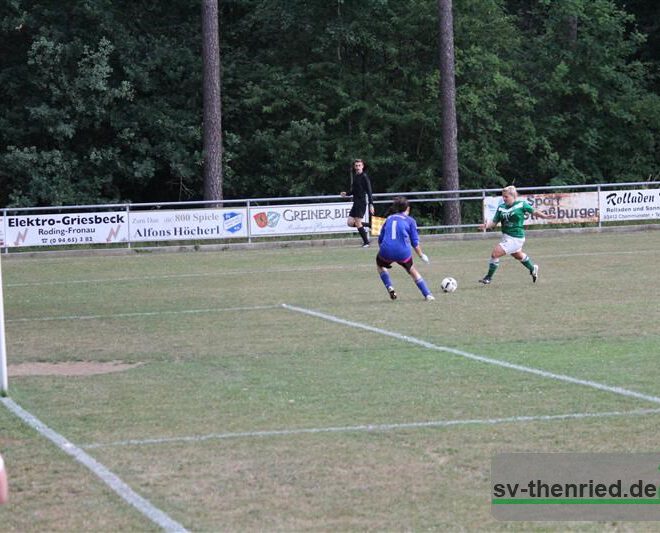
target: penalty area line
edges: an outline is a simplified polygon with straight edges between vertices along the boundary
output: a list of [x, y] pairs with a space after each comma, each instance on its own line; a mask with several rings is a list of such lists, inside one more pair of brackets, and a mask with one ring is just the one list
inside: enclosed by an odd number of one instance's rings
[[264, 305], [262, 306], [251, 306], [241, 307], [219, 308], [191, 309], [187, 310], [168, 310], [148, 312], [143, 312], [121, 313], [102, 315], [75, 315], [47, 317], [36, 317], [32, 318], [28, 317], [9, 319], [5, 320], [6, 323], [47, 321], [66, 320], [85, 320], [108, 319], [117, 319], [144, 316], [155, 316], [185, 314], [194, 314], [222, 312], [248, 311], [281, 308], [281, 305]]
[[350, 432], [382, 432], [406, 429], [433, 428], [441, 428], [459, 426], [484, 425], [494, 425], [512, 423], [596, 418], [642, 416], [650, 414], [660, 414], [660, 408], [656, 409], [642, 409], [627, 411], [558, 414], [554, 415], [541, 415], [519, 416], [485, 419], [463, 419], [381, 424], [370, 424], [346, 426], [270, 430], [220, 433], [194, 436], [171, 437], [142, 439], [134, 439], [104, 443], [83, 444], [80, 448], [91, 449], [124, 446], [132, 446], [183, 443], [194, 443], [212, 440], [259, 437], [290, 436], [308, 434], [341, 433]]
[[448, 347], [436, 345], [414, 337], [356, 322], [347, 320], [328, 314], [283, 303], [282, 307], [288, 310], [304, 314], [336, 323], [368, 331], [434, 350], [454, 354], [475, 361], [535, 375], [545, 378], [583, 386], [631, 398], [639, 399], [656, 404], [660, 404], [660, 397], [645, 394], [620, 387], [608, 385], [593, 381], [576, 378], [566, 375], [554, 373], [531, 367], [516, 364]]
[[47, 426], [33, 415], [21, 407], [8, 397], [0, 397], [0, 401], [15, 415], [25, 423], [54, 444], [61, 450], [89, 469], [92, 473], [100, 479], [126, 502], [135, 508], [152, 522], [168, 532], [187, 532], [184, 527], [134, 491], [116, 475], [81, 449]]

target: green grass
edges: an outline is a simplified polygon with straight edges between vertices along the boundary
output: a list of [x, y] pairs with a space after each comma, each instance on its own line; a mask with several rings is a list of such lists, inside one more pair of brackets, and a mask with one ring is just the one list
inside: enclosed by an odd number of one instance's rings
[[[418, 266], [436, 294], [436, 302], [424, 302], [411, 280], [396, 266], [391, 273], [401, 299], [391, 303], [375, 271], [375, 250], [355, 246], [114, 256], [3, 258], [8, 363], [86, 361], [143, 363], [125, 372], [87, 376], [10, 376], [10, 398], [77, 445], [280, 430], [640, 410], [659, 404], [494, 366], [281, 308], [286, 303], [486, 357], [660, 397], [660, 307], [657, 295], [660, 231], [529, 238], [526, 250], [541, 267], [539, 284], [532, 284], [528, 272], [511, 258], [504, 258], [492, 286], [479, 286], [495, 236], [489, 241], [430, 241], [424, 246], [433, 263]], [[630, 416], [370, 431], [301, 433], [97, 447], [86, 450], [150, 502], [190, 530], [552, 530], [630, 530], [631, 523], [501, 523], [490, 517], [490, 457], [503, 451], [656, 451], [660, 414]], [[0, 407], [0, 446], [10, 474], [12, 503], [0, 509], [1, 531], [158, 530], [89, 472]], [[438, 283], [449, 274], [460, 282], [456, 294], [441, 294]]]

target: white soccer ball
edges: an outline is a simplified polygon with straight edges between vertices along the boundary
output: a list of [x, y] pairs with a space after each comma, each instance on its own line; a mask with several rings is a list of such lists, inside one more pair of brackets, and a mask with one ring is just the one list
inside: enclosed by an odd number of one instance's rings
[[456, 290], [458, 286], [457, 282], [454, 278], [450, 277], [447, 277], [443, 279], [441, 283], [441, 287], [442, 291], [446, 293], [450, 293], [456, 291]]

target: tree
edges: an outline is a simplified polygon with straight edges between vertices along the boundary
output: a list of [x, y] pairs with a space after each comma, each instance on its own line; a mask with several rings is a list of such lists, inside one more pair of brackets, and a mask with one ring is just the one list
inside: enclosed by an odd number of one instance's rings
[[[222, 85], [203, 91], [203, 33], [199, 19], [206, 5], [186, 0], [171, 0], [165, 9], [151, 0], [5, 0], [0, 8], [0, 94], [5, 112], [0, 114], [0, 204], [18, 206], [201, 199], [214, 197], [205, 190], [205, 159], [214, 154], [219, 198], [337, 193], [346, 186], [348, 165], [355, 156], [365, 158], [377, 191], [435, 190], [441, 171], [443, 180], [452, 174], [440, 132], [449, 122], [439, 110], [448, 76], [441, 72], [438, 56], [441, 7], [451, 7], [451, 1], [407, 0], [224, 0], [216, 5], [223, 32], [209, 31], [217, 40], [217, 72], [222, 65]], [[456, 177], [462, 188], [560, 184], [644, 179], [659, 169], [660, 102], [657, 93], [657, 2], [638, 0], [462, 0], [452, 4], [456, 131], [451, 133], [458, 152]], [[205, 139], [204, 95], [217, 89], [216, 141]], [[476, 217], [468, 208], [458, 215], [464, 219]], [[634, 6], [635, 21], [622, 6]], [[440, 217], [440, 208], [420, 216]]]
[[[449, 191], [456, 191], [460, 188], [458, 168], [458, 148], [456, 114], [456, 97], [454, 63], [454, 52], [452, 0], [438, 0], [439, 42], [442, 121], [442, 173], [443, 189]], [[457, 225], [461, 224], [460, 201], [447, 199], [444, 204], [444, 225]], [[455, 193], [450, 198], [457, 198], [459, 194]]]
[[[658, 172], [658, 125], [660, 121], [660, 98], [649, 89], [649, 67], [634, 57], [645, 38], [631, 27], [632, 16], [617, 7], [613, 0], [543, 0], [534, 4], [527, 16], [524, 51], [527, 61], [519, 61], [529, 88], [535, 99], [534, 123], [538, 136], [530, 168], [537, 167], [534, 182], [562, 185], [618, 181], [640, 181]], [[576, 21], [570, 24], [570, 46], [567, 46], [567, 19]]]
[[458, 92], [456, 98], [460, 160], [459, 164], [461, 183], [464, 188], [499, 187], [513, 183], [522, 184], [521, 177], [535, 178], [535, 161], [531, 156], [538, 139], [534, 123], [534, 98], [528, 87], [529, 83], [520, 65], [525, 61], [521, 31], [515, 25], [516, 20], [507, 13], [500, 0], [462, 0], [455, 9], [454, 28]]
[[202, 0], [202, 51], [203, 61], [203, 115], [204, 175], [204, 200], [219, 200], [223, 199], [222, 146], [221, 93], [220, 72], [221, 59], [219, 41], [218, 0]]
[[8, 112], [0, 116], [0, 202], [16, 206], [180, 200], [201, 195], [201, 58], [199, 52], [199, 8], [192, 9], [189, 2], [173, 2], [166, 10], [158, 9], [148, 0], [97, 0], [93, 2], [62, 2], [54, 0], [11, 0], [0, 13], [0, 94]]

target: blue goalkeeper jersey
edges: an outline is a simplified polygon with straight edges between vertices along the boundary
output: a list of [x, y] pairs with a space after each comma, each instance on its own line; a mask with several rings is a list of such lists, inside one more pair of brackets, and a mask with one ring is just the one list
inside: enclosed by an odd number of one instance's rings
[[381, 229], [378, 240], [380, 248], [379, 255], [384, 259], [395, 261], [404, 261], [411, 257], [412, 253], [412, 248], [419, 244], [419, 239], [417, 225], [415, 219], [403, 213], [398, 213], [388, 217]]

